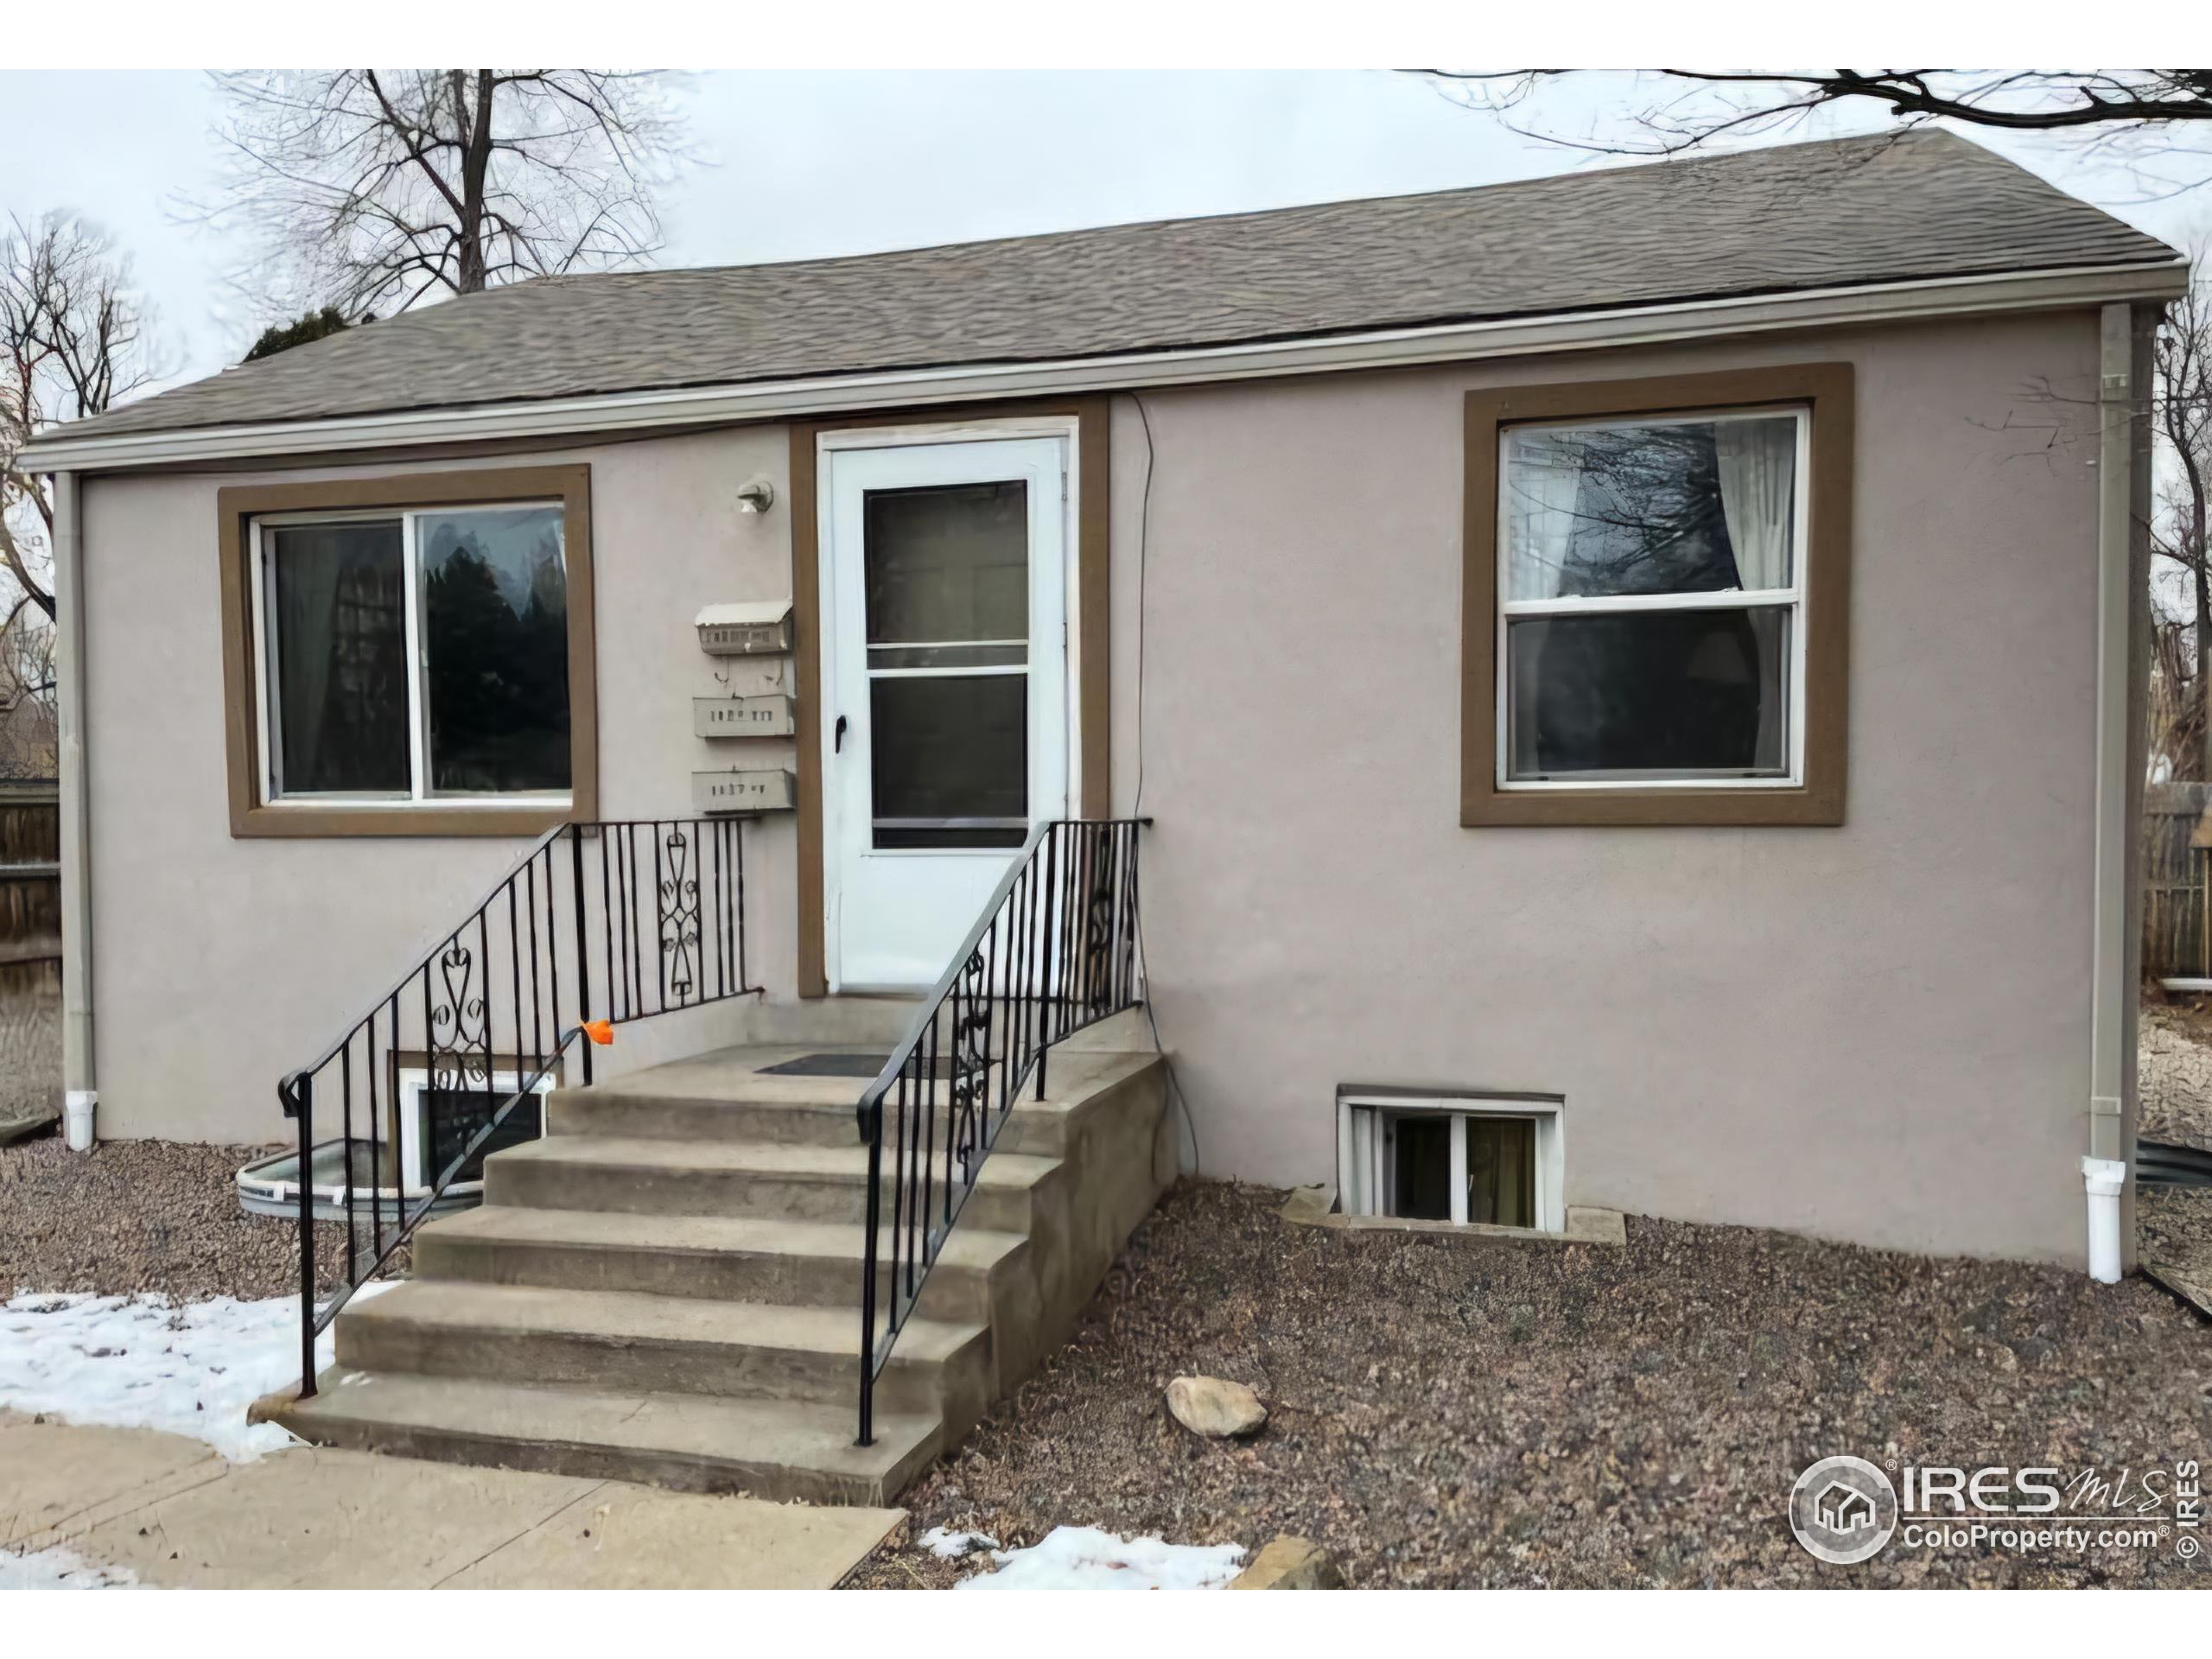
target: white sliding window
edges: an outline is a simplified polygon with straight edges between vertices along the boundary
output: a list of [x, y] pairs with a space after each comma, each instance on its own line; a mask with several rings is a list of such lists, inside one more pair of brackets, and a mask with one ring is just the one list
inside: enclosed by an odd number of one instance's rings
[[266, 799], [308, 802], [411, 802], [564, 798], [571, 789], [567, 586], [561, 505], [555, 504], [261, 518], [253, 522], [253, 627]]

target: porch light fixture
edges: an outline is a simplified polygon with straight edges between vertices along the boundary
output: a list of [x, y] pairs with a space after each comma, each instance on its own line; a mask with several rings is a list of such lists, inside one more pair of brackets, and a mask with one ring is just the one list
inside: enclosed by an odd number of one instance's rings
[[739, 511], [742, 513], [753, 515], [765, 514], [773, 505], [775, 493], [772, 485], [766, 480], [754, 480], [747, 483], [738, 491], [736, 499]]

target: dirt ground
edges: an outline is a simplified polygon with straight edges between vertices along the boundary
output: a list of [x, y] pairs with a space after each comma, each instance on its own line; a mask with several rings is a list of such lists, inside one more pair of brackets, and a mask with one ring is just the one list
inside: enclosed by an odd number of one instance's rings
[[[225, 1294], [248, 1300], [298, 1294], [298, 1256], [295, 1224], [242, 1211], [232, 1179], [236, 1169], [269, 1149], [140, 1141], [102, 1142], [91, 1154], [72, 1154], [58, 1134], [51, 1133], [0, 1149], [0, 1301], [20, 1292], [162, 1293], [181, 1300]], [[318, 1227], [318, 1284], [334, 1284], [343, 1228]]]
[[[1278, 1217], [1282, 1193], [1217, 1184], [1185, 1184], [1134, 1241], [1071, 1345], [902, 1501], [912, 1514], [908, 1533], [875, 1553], [855, 1581], [880, 1587], [946, 1585], [988, 1562], [945, 1562], [908, 1541], [932, 1525], [1031, 1544], [1058, 1523], [1255, 1548], [1280, 1531], [1309, 1535], [1334, 1554], [1354, 1586], [1707, 1585], [2212, 1585], [2212, 1569], [2164, 1551], [2107, 1550], [2080, 1557], [1890, 1548], [1859, 1568], [1822, 1566], [1797, 1547], [1783, 1516], [1796, 1475], [1819, 1457], [1851, 1452], [1884, 1463], [2042, 1464], [2117, 1472], [2212, 1454], [2212, 1325], [2144, 1279], [2102, 1287], [2073, 1270], [1890, 1255], [1770, 1232], [1629, 1219], [1628, 1247], [1504, 1243], [1300, 1228]], [[1186, 1371], [1246, 1382], [1270, 1408], [1269, 1423], [1245, 1444], [1200, 1440], [1165, 1414], [1164, 1385]]]
[[2144, 1139], [2212, 1150], [2212, 1002], [2197, 998], [2169, 1004], [2145, 1004], [2140, 1012], [2138, 1044], [2139, 1113], [2139, 1134]]

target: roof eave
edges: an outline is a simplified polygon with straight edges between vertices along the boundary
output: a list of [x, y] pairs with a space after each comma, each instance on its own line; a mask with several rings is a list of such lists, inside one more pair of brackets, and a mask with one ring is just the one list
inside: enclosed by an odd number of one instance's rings
[[806, 378], [78, 438], [61, 427], [25, 446], [16, 462], [26, 472], [111, 471], [190, 463], [471, 442], [541, 438], [819, 416], [872, 409], [1093, 392], [1624, 346], [1781, 331], [2174, 299], [2185, 291], [2190, 266], [2179, 257], [2158, 262], [1928, 279], [1501, 320], [1338, 334], [1307, 339], [1028, 362], [982, 364]]

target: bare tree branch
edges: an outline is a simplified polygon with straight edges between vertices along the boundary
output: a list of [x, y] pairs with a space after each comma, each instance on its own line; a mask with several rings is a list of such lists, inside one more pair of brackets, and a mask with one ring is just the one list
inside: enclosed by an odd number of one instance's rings
[[230, 175], [216, 202], [200, 210], [208, 220], [241, 219], [258, 228], [276, 258], [257, 258], [244, 281], [274, 310], [332, 304], [349, 316], [404, 310], [440, 293], [470, 294], [506, 281], [633, 264], [662, 245], [654, 195], [686, 155], [666, 73], [579, 70], [353, 70], [326, 72], [240, 72], [213, 77], [227, 110], [218, 133], [231, 158]]
[[81, 219], [55, 213], [30, 225], [12, 218], [0, 232], [0, 561], [21, 593], [50, 619], [55, 612], [48, 571], [54, 511], [43, 479], [20, 468], [16, 457], [35, 433], [56, 423], [97, 415], [154, 376], [142, 339], [144, 314], [130, 283], [128, 269], [102, 233]]
[[1554, 143], [1604, 154], [1668, 156], [1728, 139], [1791, 130], [1822, 109], [1854, 104], [1878, 108], [1904, 125], [1942, 120], [1987, 130], [2069, 135], [2097, 159], [2128, 166], [2150, 196], [2192, 188], [2212, 173], [2212, 71], [2200, 69], [2029, 70], [1916, 69], [1790, 71], [1659, 70], [1647, 72], [1654, 94], [1630, 119], [1630, 136], [1567, 134], [1542, 118], [1538, 110], [1544, 90], [1566, 78], [1591, 72], [1538, 69], [1503, 72], [1421, 71], [1470, 106], [1493, 114], [1515, 131]]

